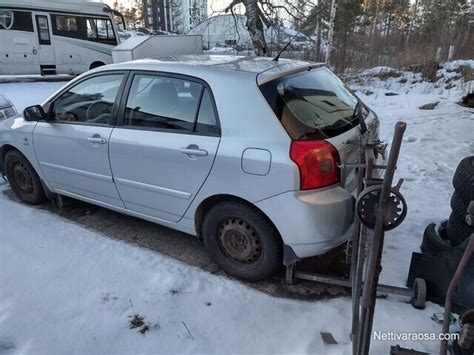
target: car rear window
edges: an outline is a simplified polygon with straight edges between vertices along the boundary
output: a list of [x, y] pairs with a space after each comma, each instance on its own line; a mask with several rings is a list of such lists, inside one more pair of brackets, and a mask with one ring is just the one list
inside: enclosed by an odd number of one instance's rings
[[260, 86], [261, 91], [272, 109], [292, 139], [297, 140], [316, 140], [334, 137], [351, 129], [359, 124], [358, 115], [353, 115], [358, 101], [356, 96], [350, 92], [338, 77], [325, 67], [320, 67], [293, 74], [276, 79]]

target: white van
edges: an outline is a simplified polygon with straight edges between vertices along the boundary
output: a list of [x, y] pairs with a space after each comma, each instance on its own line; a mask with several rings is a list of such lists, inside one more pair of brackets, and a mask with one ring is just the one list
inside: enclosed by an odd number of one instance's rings
[[90, 2], [74, 3], [65, 3], [41, 1], [37, 2], [22, 0], [1, 0], [0, 5], [0, 74], [39, 74], [43, 75], [66, 74], [79, 74], [102, 65], [112, 63], [112, 49], [120, 42], [113, 14], [121, 16], [106, 4]]

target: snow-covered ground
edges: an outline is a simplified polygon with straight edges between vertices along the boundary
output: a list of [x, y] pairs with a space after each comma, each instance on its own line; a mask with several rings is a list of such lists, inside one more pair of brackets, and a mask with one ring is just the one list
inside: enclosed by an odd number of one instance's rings
[[[10, 354], [114, 354], [181, 353], [223, 354], [276, 353], [351, 354], [350, 333], [351, 303], [348, 298], [311, 302], [275, 298], [246, 287], [235, 281], [208, 273], [151, 251], [118, 241], [62, 219], [56, 215], [11, 201], [2, 192], [9, 188], [4, 186], [0, 188], [0, 352]], [[382, 123], [381, 137], [389, 140], [396, 120], [405, 120], [408, 124], [396, 177], [406, 179], [402, 189], [409, 207], [408, 217], [398, 229], [387, 234], [382, 279], [385, 283], [403, 285], [407, 275], [411, 252], [418, 250], [423, 230], [427, 223], [448, 217], [452, 175], [457, 164], [464, 156], [474, 154], [474, 110], [456, 105], [462, 92], [458, 89], [440, 90], [425, 82], [404, 85], [394, 82], [364, 82], [354, 86], [362, 98], [379, 114]], [[433, 313], [442, 311], [441, 307], [429, 303], [424, 311], [415, 310], [401, 298], [388, 297], [377, 301], [374, 330], [392, 332], [440, 332], [441, 327], [430, 319]], [[0, 84], [0, 92], [8, 96], [20, 112], [25, 106], [39, 102], [59, 87], [60, 83], [21, 83], [17, 84]], [[390, 346], [396, 344], [422, 351], [436, 352], [439, 345], [437, 341], [378, 341], [372, 340], [372, 354], [387, 354]], [[144, 335], [128, 328], [130, 317], [137, 313], [144, 317], [151, 329]], [[339, 344], [328, 346], [322, 342], [320, 332], [332, 332]], [[417, 106], [440, 100], [439, 105], [432, 111], [420, 111]], [[398, 96], [385, 96], [386, 92], [398, 93]]]

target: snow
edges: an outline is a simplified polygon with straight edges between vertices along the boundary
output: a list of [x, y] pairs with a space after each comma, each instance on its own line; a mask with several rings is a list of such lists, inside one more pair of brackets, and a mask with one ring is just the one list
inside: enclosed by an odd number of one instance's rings
[[455, 60], [450, 62], [446, 62], [443, 66], [445, 69], [450, 70], [454, 70], [458, 68], [463, 66], [465, 67], [469, 67], [473, 69], [474, 69], [474, 60], [470, 59], [471, 60]]
[[[391, 90], [397, 93], [410, 94], [409, 99], [414, 99], [413, 94], [422, 94], [418, 99], [427, 98], [430, 94], [442, 96], [444, 100], [459, 100], [460, 97], [474, 90], [474, 60], [457, 60], [455, 61], [443, 63], [436, 72], [436, 81], [432, 82], [424, 79], [421, 73], [413, 72], [384, 66], [380, 66], [360, 71], [360, 72], [348, 70], [344, 76], [350, 84], [353, 89], [364, 91], [369, 90], [374, 91], [373, 88]], [[464, 78], [461, 72], [462, 68], [470, 70], [470, 76], [471, 80]], [[378, 98], [377, 103], [382, 103]]]
[[[12, 201], [3, 192], [9, 188], [4, 186], [0, 188], [0, 349], [7, 354], [127, 354], [150, 353], [202, 353], [211, 354], [234, 353], [299, 353], [351, 354], [350, 332], [351, 302], [349, 297], [313, 302], [274, 298], [227, 278], [211, 274], [149, 250], [111, 239], [104, 235], [65, 220], [57, 215]], [[411, 253], [418, 250], [424, 227], [431, 222], [437, 222], [448, 217], [452, 175], [461, 157], [474, 154], [474, 111], [458, 105], [464, 83], [454, 81], [458, 86], [452, 89], [437, 88], [423, 81], [399, 83], [395, 77], [383, 82], [378, 79], [362, 77], [353, 87], [361, 98], [378, 113], [381, 120], [381, 137], [389, 141], [396, 121], [405, 120], [408, 124], [396, 175], [405, 179], [402, 191], [408, 203], [409, 213], [403, 224], [395, 231], [387, 233], [382, 278], [383, 283], [403, 285], [406, 280]], [[374, 330], [397, 332], [441, 332], [441, 326], [429, 319], [434, 312], [442, 312], [442, 307], [429, 303], [424, 311], [413, 309], [404, 298], [390, 297], [377, 300]], [[61, 83], [19, 83], [15, 84], [0, 84], [0, 92], [9, 97], [21, 111], [27, 105], [38, 103], [59, 87]], [[436, 352], [440, 343], [435, 341], [372, 341], [372, 354], [388, 353], [390, 345], [398, 344], [421, 351]], [[135, 313], [141, 314], [150, 325], [150, 331], [143, 335], [129, 328], [128, 322]], [[332, 332], [339, 344], [328, 346], [322, 342], [320, 332]], [[423, 111], [417, 108], [423, 104], [440, 100], [435, 110]], [[388, 92], [400, 94], [396, 96], [384, 96]]]
[[30, 83], [0, 83], [0, 93], [2, 94], [11, 100], [15, 106], [18, 112], [22, 112], [27, 107], [32, 105], [39, 104], [55, 91], [65, 85], [65, 82], [32, 82]]

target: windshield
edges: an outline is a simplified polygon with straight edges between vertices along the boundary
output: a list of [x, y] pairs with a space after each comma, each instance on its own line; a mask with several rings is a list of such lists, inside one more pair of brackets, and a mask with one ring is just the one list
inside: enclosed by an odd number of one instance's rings
[[357, 115], [353, 115], [358, 102], [357, 97], [349, 91], [340, 79], [324, 66], [280, 78], [264, 84], [260, 88], [270, 106], [292, 139], [299, 140], [310, 140], [330, 138], [340, 134], [358, 125], [359, 121]]

